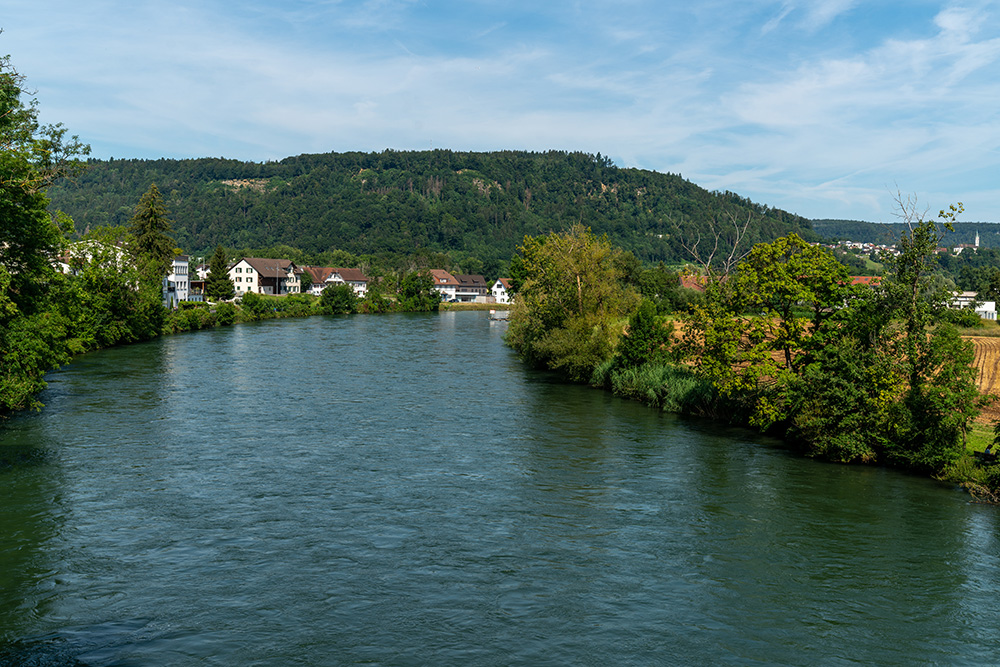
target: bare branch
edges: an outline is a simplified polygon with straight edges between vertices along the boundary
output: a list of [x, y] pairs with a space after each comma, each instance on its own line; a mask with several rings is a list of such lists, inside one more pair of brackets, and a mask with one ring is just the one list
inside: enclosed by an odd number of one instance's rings
[[[705, 275], [712, 279], [724, 277], [733, 272], [738, 264], [750, 252], [750, 248], [742, 248], [748, 228], [753, 221], [753, 214], [749, 211], [745, 220], [739, 219], [733, 212], [725, 212], [729, 222], [732, 226], [732, 231], [726, 229], [729, 225], [722, 225], [718, 219], [713, 219], [708, 226], [713, 238], [712, 249], [707, 255], [703, 255], [700, 246], [702, 239], [700, 230], [696, 231], [697, 237], [693, 243], [685, 242], [682, 237], [680, 244], [684, 249], [700, 267]], [[716, 257], [724, 240], [730, 247], [728, 254], [720, 261]]]

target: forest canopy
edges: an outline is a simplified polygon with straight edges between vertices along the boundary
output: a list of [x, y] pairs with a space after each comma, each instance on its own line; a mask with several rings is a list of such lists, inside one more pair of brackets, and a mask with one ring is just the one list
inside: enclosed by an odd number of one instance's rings
[[469, 272], [497, 276], [525, 236], [536, 236], [582, 224], [646, 262], [681, 263], [689, 259], [680, 242], [730, 217], [756, 219], [748, 241], [768, 241], [793, 232], [811, 241], [816, 238], [805, 218], [753, 202], [731, 192], [710, 192], [676, 175], [616, 167], [606, 158], [585, 153], [508, 151], [481, 153], [441, 150], [410, 152], [387, 150], [380, 153], [334, 153], [307, 155], [261, 163], [213, 158], [182, 160], [89, 160], [87, 171], [75, 179], [58, 182], [49, 191], [53, 209], [63, 210], [76, 221], [78, 234], [97, 227], [127, 224], [136, 201], [156, 182], [171, 213], [177, 245], [187, 252], [209, 254], [218, 244], [231, 248], [265, 247], [282, 244], [313, 254], [342, 250], [356, 255], [409, 256], [420, 253], [446, 253]]

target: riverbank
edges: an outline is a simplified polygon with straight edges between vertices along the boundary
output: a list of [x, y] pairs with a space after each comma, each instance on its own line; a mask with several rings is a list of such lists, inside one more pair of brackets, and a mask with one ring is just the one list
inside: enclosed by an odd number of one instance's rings
[[[155, 324], [142, 328], [136, 327], [138, 334], [121, 325], [114, 328], [115, 334], [101, 337], [93, 336], [84, 343], [77, 339], [67, 337], [68, 325], [52, 326], [45, 337], [32, 341], [32, 357], [18, 365], [9, 363], [0, 374], [0, 424], [9, 416], [21, 411], [43, 407], [36, 397], [47, 385], [44, 379], [46, 373], [70, 363], [81, 354], [155, 339], [161, 336], [271, 319], [300, 318], [321, 315], [364, 313], [417, 312], [435, 310], [438, 305], [425, 300], [405, 300], [375, 294], [372, 299], [356, 299], [345, 306], [341, 302], [334, 307], [319, 297], [307, 294], [276, 296], [248, 292], [238, 301], [202, 302], [183, 301], [174, 311], [163, 309], [145, 316], [144, 321]], [[120, 332], [128, 330], [129, 336]]]

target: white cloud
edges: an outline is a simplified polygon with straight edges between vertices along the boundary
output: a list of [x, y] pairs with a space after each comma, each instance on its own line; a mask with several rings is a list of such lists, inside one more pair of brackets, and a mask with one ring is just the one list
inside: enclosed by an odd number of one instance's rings
[[[309, 151], [441, 148], [489, 150], [511, 148], [600, 151], [624, 164], [680, 173], [703, 186], [729, 190], [815, 217], [860, 217], [880, 209], [887, 183], [932, 191], [948, 200], [973, 200], [969, 189], [994, 192], [1000, 146], [1000, 85], [993, 74], [1000, 60], [1000, 32], [994, 7], [947, 6], [918, 19], [902, 12], [894, 25], [857, 24], [869, 33], [855, 45], [849, 38], [861, 6], [849, 0], [775, 2], [715, 0], [678, 7], [640, 0], [615, 6], [585, 1], [571, 8], [518, 1], [431, 6], [408, 0], [382, 0], [360, 3], [308, 0], [231, 3], [144, 2], [41, 0], [31, 4], [0, 0], [6, 30], [0, 44], [37, 89], [44, 120], [64, 122], [102, 157], [220, 155], [261, 161]], [[992, 210], [1000, 221], [1000, 198]]]

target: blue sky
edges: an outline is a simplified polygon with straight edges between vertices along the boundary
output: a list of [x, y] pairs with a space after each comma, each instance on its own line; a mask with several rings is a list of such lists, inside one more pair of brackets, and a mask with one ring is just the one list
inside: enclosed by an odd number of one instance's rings
[[913, 194], [932, 211], [962, 200], [967, 221], [1000, 221], [1000, 6], [996, 3], [739, 0], [575, 2], [388, 0], [171, 0], [0, 0], [0, 46], [35, 91], [44, 122], [61, 122], [92, 147], [94, 157], [222, 157], [259, 161], [327, 151], [556, 149], [603, 153], [618, 165], [680, 174], [705, 188], [734, 191], [759, 202], [811, 217], [893, 221], [893, 192]]

